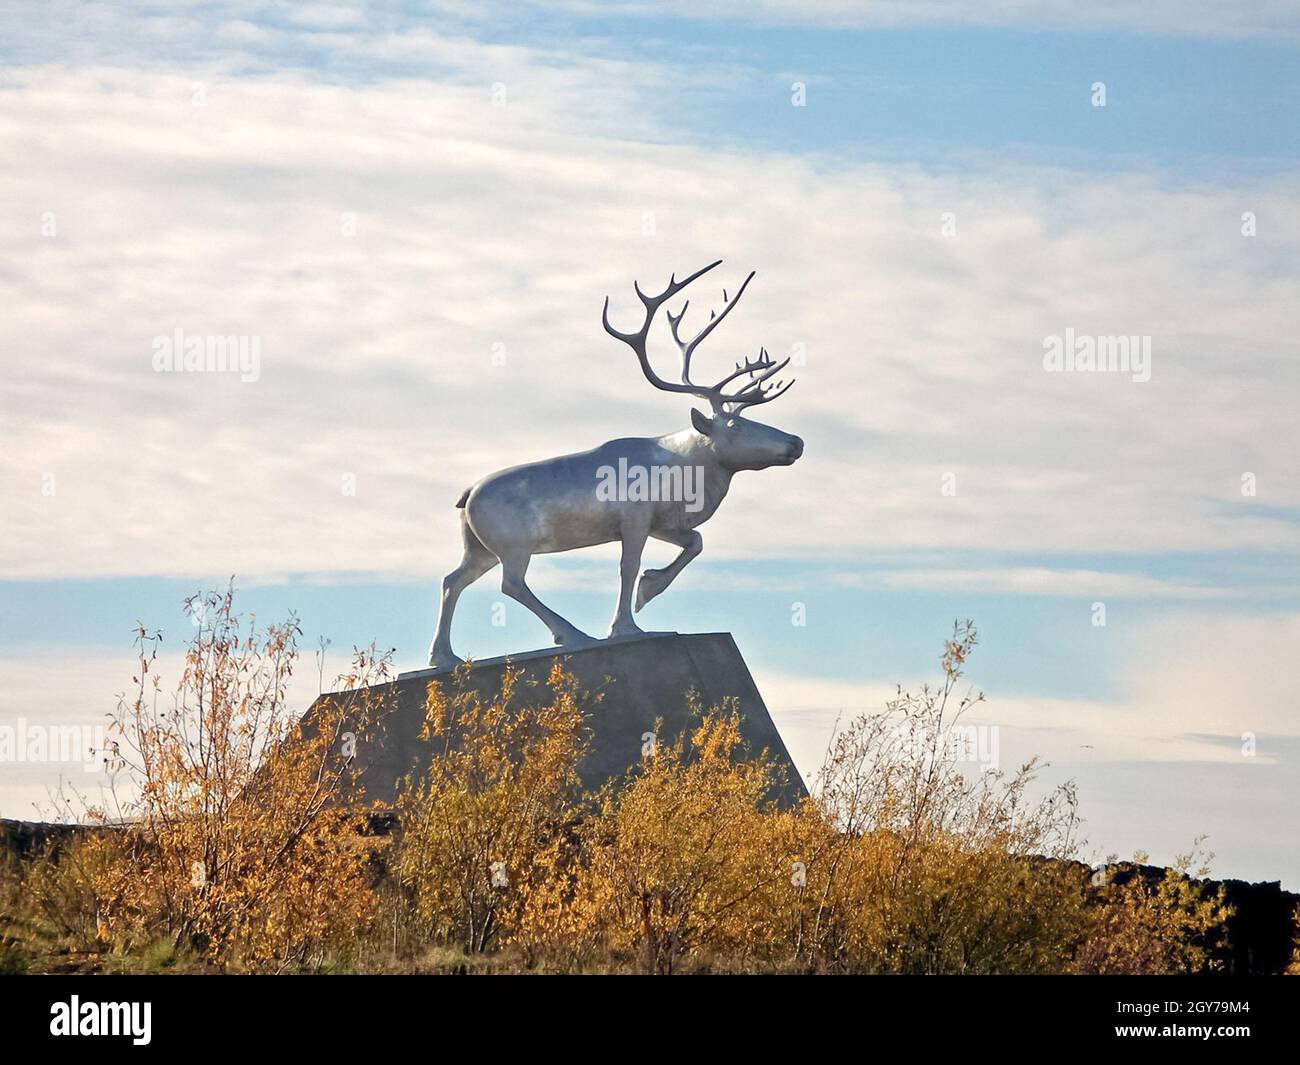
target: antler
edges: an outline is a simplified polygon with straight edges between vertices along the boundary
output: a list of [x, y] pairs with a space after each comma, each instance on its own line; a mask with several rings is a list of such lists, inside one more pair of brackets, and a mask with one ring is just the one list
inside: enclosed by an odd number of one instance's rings
[[[709, 321], [689, 342], [681, 339], [679, 328], [689, 305], [687, 300], [677, 315], [666, 312], [673, 338], [681, 354], [681, 383], [668, 382], [657, 375], [649, 361], [646, 344], [651, 323], [660, 306], [702, 275], [720, 265], [720, 259], [678, 282], [673, 273], [665, 290], [657, 296], [647, 297], [635, 281], [634, 288], [645, 309], [645, 317], [640, 329], [633, 333], [625, 333], [614, 328], [608, 318], [609, 297], [606, 297], [602, 317], [604, 328], [609, 334], [632, 348], [646, 377], [655, 387], [665, 391], [688, 394], [709, 401], [715, 414], [724, 413], [728, 407], [735, 413], [749, 406], [769, 402], [786, 391], [794, 382], [769, 381], [790, 362], [789, 357], [778, 364], [761, 348], [759, 358], [735, 364], [736, 369], [713, 386], [697, 385], [690, 380], [691, 359], [699, 345], [726, 316], [739, 301], [755, 272], [751, 271], [733, 298], [729, 299], [723, 290], [723, 311], [711, 313]], [[728, 384], [745, 376], [750, 378], [738, 391], [730, 394], [722, 391]]]

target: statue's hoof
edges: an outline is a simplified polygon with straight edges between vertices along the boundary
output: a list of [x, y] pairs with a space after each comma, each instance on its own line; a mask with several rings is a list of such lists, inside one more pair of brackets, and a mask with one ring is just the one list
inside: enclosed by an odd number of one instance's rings
[[649, 571], [643, 574], [637, 585], [634, 607], [634, 612], [639, 612], [643, 606], [655, 597], [663, 590], [663, 586], [655, 579]]
[[429, 667], [434, 669], [443, 670], [451, 670], [463, 664], [464, 660], [454, 655], [431, 655], [429, 659]]

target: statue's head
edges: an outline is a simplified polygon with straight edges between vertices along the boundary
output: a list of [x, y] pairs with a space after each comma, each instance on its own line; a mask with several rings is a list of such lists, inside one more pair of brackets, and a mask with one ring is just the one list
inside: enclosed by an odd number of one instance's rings
[[738, 413], [724, 412], [710, 416], [692, 408], [691, 414], [693, 426], [697, 432], [709, 439], [710, 446], [720, 465], [729, 470], [755, 470], [777, 465], [791, 465], [802, 455], [804, 444], [802, 438], [765, 424], [745, 418]]
[[692, 422], [696, 431], [707, 438], [721, 466], [734, 470], [750, 470], [794, 463], [803, 452], [803, 441], [798, 437], [742, 416], [744, 410], [776, 399], [793, 384], [793, 380], [784, 383], [775, 376], [790, 363], [790, 358], [775, 363], [763, 348], [756, 359], [739, 364], [714, 385], [701, 385], [691, 381], [691, 360], [697, 348], [740, 300], [754, 273], [750, 273], [731, 300], [723, 291], [723, 305], [690, 340], [682, 340], [679, 329], [690, 302], [685, 302], [678, 313], [666, 312], [670, 330], [681, 356], [681, 384], [660, 378], [649, 362], [646, 344], [651, 324], [658, 308], [703, 274], [720, 265], [720, 260], [679, 281], [673, 276], [663, 293], [649, 298], [637, 285], [633, 285], [645, 309], [644, 321], [635, 333], [624, 333], [611, 326], [608, 316], [609, 301], [606, 297], [602, 321], [608, 333], [629, 346], [637, 356], [644, 375], [651, 384], [664, 391], [691, 395], [708, 401], [712, 412], [709, 416], [692, 409]]

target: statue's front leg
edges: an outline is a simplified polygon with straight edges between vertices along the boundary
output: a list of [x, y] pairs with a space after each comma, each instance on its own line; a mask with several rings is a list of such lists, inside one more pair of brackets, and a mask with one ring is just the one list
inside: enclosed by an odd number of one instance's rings
[[618, 601], [609, 633], [610, 637], [633, 635], [642, 631], [633, 619], [632, 597], [648, 532], [646, 525], [639, 524], [630, 527], [624, 526], [620, 567], [620, 585]]
[[656, 530], [652, 535], [657, 539], [680, 546], [682, 550], [678, 557], [667, 567], [647, 570], [643, 573], [637, 588], [635, 607], [637, 611], [667, 588], [684, 567], [702, 551], [702, 537], [696, 530]]

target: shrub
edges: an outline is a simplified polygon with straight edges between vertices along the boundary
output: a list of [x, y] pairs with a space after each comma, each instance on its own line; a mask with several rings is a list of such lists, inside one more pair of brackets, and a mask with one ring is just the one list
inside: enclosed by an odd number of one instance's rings
[[1138, 854], [1131, 865], [1118, 865], [1113, 858], [1094, 876], [1097, 904], [1092, 912], [1087, 936], [1070, 965], [1072, 973], [1112, 975], [1145, 975], [1213, 972], [1221, 967], [1212, 951], [1225, 944], [1225, 926], [1232, 913], [1226, 902], [1224, 885], [1212, 892], [1191, 878], [1194, 865], [1196, 875], [1207, 876], [1210, 855], [1201, 853], [1199, 839], [1190, 853], [1176, 858], [1174, 864], [1153, 880], [1142, 874], [1146, 856]]
[[398, 803], [402, 830], [394, 872], [408, 895], [420, 936], [430, 942], [459, 944], [468, 952], [480, 952], [520, 934], [551, 884], [564, 877], [565, 841], [578, 817], [579, 781], [576, 767], [586, 747], [587, 737], [575, 679], [557, 665], [549, 676], [550, 701], [521, 703], [517, 697], [521, 671], [507, 668], [499, 694], [485, 701], [474, 690], [450, 691], [435, 682], [428, 687], [423, 737], [435, 745], [424, 773], [404, 784]]
[[72, 845], [44, 874], [38, 890], [48, 912], [78, 941], [111, 945], [119, 951], [154, 945], [160, 936], [219, 965], [276, 970], [321, 962], [326, 950], [343, 950], [372, 918], [375, 902], [369, 874], [364, 803], [350, 751], [354, 736], [377, 726], [382, 709], [370, 687], [388, 676], [388, 659], [370, 649], [357, 654], [354, 670], [343, 682], [357, 698], [321, 700], [307, 729], [287, 707], [284, 690], [298, 659], [296, 619], [261, 630], [235, 613], [230, 589], [186, 601], [191, 615], [201, 621], [186, 654], [183, 674], [171, 700], [165, 701], [156, 665], [161, 636], [139, 627], [136, 642], [139, 654], [134, 696], [120, 701], [108, 755], [114, 778], [111, 807], [86, 806], [81, 820], [112, 827]]

